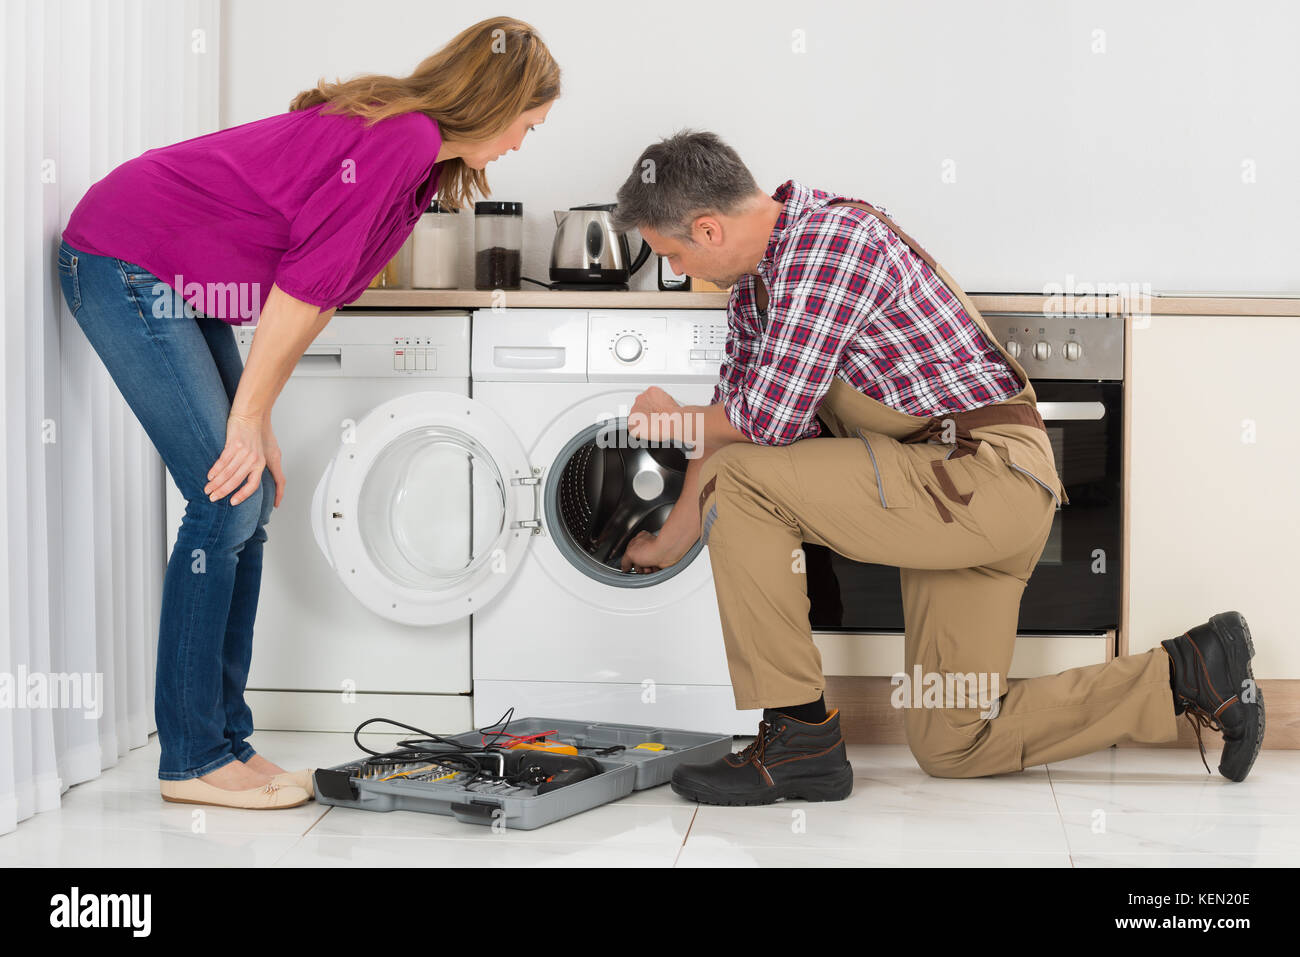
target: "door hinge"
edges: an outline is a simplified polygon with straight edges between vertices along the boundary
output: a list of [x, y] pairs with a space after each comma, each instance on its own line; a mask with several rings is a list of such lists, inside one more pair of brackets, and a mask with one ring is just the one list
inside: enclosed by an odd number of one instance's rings
[[532, 475], [511, 477], [510, 482], [511, 486], [531, 486], [533, 490], [533, 514], [538, 517], [530, 519], [522, 519], [514, 522], [511, 527], [518, 529], [530, 529], [533, 536], [542, 534], [542, 529], [540, 517], [542, 513], [541, 504], [541, 469], [536, 467], [532, 469]]

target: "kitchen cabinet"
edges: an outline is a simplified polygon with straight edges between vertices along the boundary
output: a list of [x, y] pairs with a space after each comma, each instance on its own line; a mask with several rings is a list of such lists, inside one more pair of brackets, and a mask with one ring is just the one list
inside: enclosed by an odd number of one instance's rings
[[1296, 636], [1294, 590], [1300, 587], [1300, 514], [1295, 505], [1300, 456], [1296, 377], [1290, 365], [1300, 353], [1300, 316], [1154, 315], [1132, 317], [1129, 384], [1128, 543], [1128, 628], [1121, 636], [1121, 652], [1143, 652], [1224, 610], [1238, 610], [1248, 619], [1256, 645], [1255, 676], [1273, 679], [1300, 679], [1300, 643]]

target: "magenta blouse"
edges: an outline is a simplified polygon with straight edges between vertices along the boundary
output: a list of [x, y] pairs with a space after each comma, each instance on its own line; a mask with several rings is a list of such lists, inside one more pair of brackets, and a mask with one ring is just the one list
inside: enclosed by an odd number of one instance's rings
[[322, 113], [324, 105], [281, 114], [148, 151], [116, 168], [89, 189], [71, 215], [62, 238], [75, 249], [136, 264], [168, 283], [202, 314], [234, 323], [254, 320], [273, 283], [290, 296], [326, 310], [355, 300], [395, 254], [436, 192], [441, 169], [435, 163], [442, 142], [437, 122], [417, 111], [387, 118], [367, 128], [362, 117]]

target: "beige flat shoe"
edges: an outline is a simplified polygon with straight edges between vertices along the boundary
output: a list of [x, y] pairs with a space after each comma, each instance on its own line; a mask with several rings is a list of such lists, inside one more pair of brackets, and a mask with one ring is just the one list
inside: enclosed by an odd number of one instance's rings
[[272, 782], [299, 787], [305, 790], [310, 797], [314, 798], [314, 769], [305, 769], [281, 773], [272, 776]]
[[215, 787], [196, 778], [182, 781], [160, 781], [160, 788], [163, 799], [169, 802], [221, 806], [248, 809], [276, 809], [300, 806], [310, 800], [307, 791], [300, 787], [273, 781], [262, 787], [242, 790], [228, 790]]

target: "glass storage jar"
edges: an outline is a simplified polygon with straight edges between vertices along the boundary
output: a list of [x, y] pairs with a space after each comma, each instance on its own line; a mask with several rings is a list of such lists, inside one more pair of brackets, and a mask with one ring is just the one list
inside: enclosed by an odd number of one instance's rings
[[411, 252], [411, 287], [416, 288], [444, 289], [457, 288], [459, 268], [459, 220], [454, 210], [446, 210], [434, 199], [416, 223], [409, 241]]
[[519, 289], [521, 280], [522, 231], [523, 215], [521, 202], [480, 201], [475, 204], [475, 288], [480, 290], [497, 289]]

